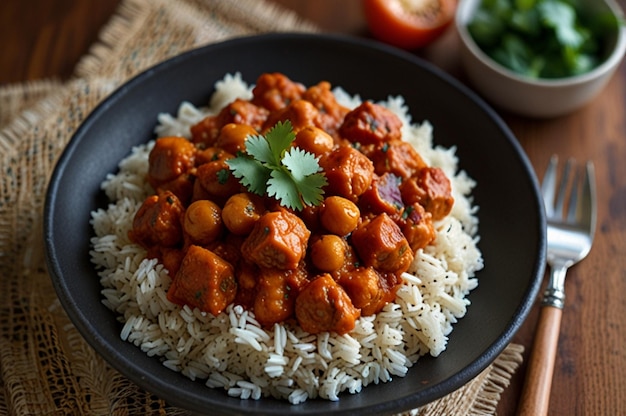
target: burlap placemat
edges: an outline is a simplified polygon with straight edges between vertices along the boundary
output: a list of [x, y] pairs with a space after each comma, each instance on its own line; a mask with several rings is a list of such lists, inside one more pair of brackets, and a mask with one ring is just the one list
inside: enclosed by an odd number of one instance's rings
[[[174, 2], [167, 0], [126, 0], [102, 32], [99, 41], [78, 65], [73, 78], [66, 82], [47, 80], [0, 87], [0, 414], [163, 414], [174, 415], [186, 413], [143, 390], [108, 366], [84, 341], [67, 317], [57, 299], [45, 267], [41, 221], [47, 183], [57, 158], [75, 130], [95, 105], [127, 79], [154, 64], [189, 49], [233, 37], [271, 31], [316, 31], [315, 26], [276, 6], [260, 0], [187, 0]], [[522, 346], [510, 345], [490, 367], [461, 389], [439, 400], [409, 413], [416, 415], [493, 415], [503, 390], [522, 361]]]

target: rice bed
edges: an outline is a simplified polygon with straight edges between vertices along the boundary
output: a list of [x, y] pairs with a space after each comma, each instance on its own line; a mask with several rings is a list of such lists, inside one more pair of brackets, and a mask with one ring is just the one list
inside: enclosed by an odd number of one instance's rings
[[[455, 203], [451, 214], [435, 224], [437, 236], [434, 244], [418, 251], [394, 302], [387, 305], [377, 315], [358, 318], [354, 331], [342, 336], [332, 333], [310, 335], [293, 323], [276, 324], [271, 330], [262, 328], [251, 313], [240, 306], [229, 306], [221, 315], [215, 316], [168, 302], [166, 295], [171, 279], [165, 268], [154, 259], [147, 259], [145, 250], [130, 241], [127, 235], [136, 211], [152, 190], [145, 180], [148, 168], [148, 156], [153, 142], [133, 148], [131, 154], [121, 162], [117, 173], [108, 175], [101, 186], [111, 201], [109, 206], [91, 213], [91, 221], [95, 234], [91, 242], [91, 259], [97, 268], [102, 287], [103, 303], [117, 314], [122, 326], [120, 336], [150, 356], [158, 357], [167, 368], [181, 373], [193, 380], [202, 380], [208, 387], [225, 389], [230, 396], [249, 399], [271, 396], [297, 404], [313, 398], [338, 400], [341, 392], [358, 393], [367, 385], [390, 381], [395, 377], [403, 377], [420, 357], [429, 354], [436, 357], [444, 351], [454, 323], [465, 315], [469, 302], [466, 295], [478, 285], [475, 273], [483, 267], [481, 252], [477, 249], [478, 225], [470, 194], [475, 183], [462, 171], [457, 171], [457, 159], [453, 150], [433, 146], [431, 125], [427, 122], [413, 123], [401, 97], [389, 97], [383, 104], [395, 112], [404, 122], [403, 138], [411, 142], [429, 165], [441, 167], [451, 180]], [[214, 114], [236, 97], [250, 99], [252, 86], [247, 85], [237, 73], [218, 82], [208, 107], [198, 108], [182, 102], [177, 115], [161, 114], [155, 131], [158, 136], [176, 135], [188, 137], [188, 128], [208, 114]], [[357, 106], [362, 100], [336, 87], [335, 94], [340, 102], [350, 108]]]

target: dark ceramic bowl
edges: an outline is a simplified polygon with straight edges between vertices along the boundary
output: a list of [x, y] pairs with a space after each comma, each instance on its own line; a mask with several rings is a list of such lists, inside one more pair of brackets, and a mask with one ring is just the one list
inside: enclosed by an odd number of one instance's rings
[[[62, 305], [84, 338], [116, 369], [142, 387], [171, 403], [200, 413], [273, 415], [352, 414], [380, 414], [398, 412], [426, 404], [464, 385], [489, 365], [507, 345], [526, 317], [536, 296], [544, 270], [545, 250], [545, 221], [536, 179], [524, 152], [500, 118], [473, 93], [455, 80], [412, 55], [367, 41], [333, 36], [293, 34], [271, 34], [232, 40], [191, 51], [164, 62], [134, 78], [101, 103], [78, 129], [59, 161], [50, 184], [45, 207], [45, 239], [50, 273]], [[446, 350], [438, 358], [424, 357], [403, 377], [384, 384], [368, 386], [358, 395], [342, 395], [339, 401], [310, 400], [296, 407], [274, 399], [244, 400], [229, 397], [224, 391], [210, 389], [164, 367], [157, 358], [150, 358], [133, 345], [120, 339], [121, 326], [114, 314], [102, 304], [99, 281], [88, 254], [92, 232], [89, 222], [91, 211], [107, 205], [99, 186], [107, 173], [115, 171], [118, 162], [129, 153], [133, 146], [152, 139], [158, 112], [175, 113], [180, 102], [186, 100], [199, 105], [206, 103], [216, 80], [238, 71], [247, 82], [254, 82], [262, 72], [278, 71], [308, 86], [326, 80], [364, 98], [381, 100], [390, 95], [403, 95], [415, 121], [428, 120], [434, 125], [435, 143], [447, 147], [456, 146], [461, 168], [478, 182], [473, 194], [479, 208], [480, 231], [485, 268], [478, 273], [479, 285], [469, 296], [472, 303], [466, 316], [455, 325]]]

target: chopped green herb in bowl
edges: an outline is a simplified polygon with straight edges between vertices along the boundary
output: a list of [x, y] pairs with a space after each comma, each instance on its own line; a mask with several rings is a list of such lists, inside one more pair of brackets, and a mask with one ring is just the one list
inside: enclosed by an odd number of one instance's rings
[[605, 56], [602, 40], [610, 30], [617, 27], [617, 17], [610, 13], [586, 13], [579, 2], [571, 0], [483, 0], [468, 26], [468, 30], [478, 45], [494, 60], [504, 66], [520, 74], [536, 78], [561, 78], [586, 73], [598, 65]]
[[460, 40], [462, 62], [470, 82], [481, 95], [497, 107], [520, 115], [542, 118], [560, 116], [578, 109], [588, 103], [604, 88], [621, 62], [626, 50], [626, 28], [622, 11], [614, 0], [461, 0], [455, 19], [455, 24]]

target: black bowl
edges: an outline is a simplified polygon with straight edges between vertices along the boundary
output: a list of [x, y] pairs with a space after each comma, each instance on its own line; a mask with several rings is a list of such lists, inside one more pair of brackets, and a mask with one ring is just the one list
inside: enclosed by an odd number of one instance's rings
[[[464, 385], [489, 365], [507, 345], [528, 314], [539, 288], [544, 269], [546, 239], [544, 214], [535, 176], [526, 156], [513, 135], [493, 110], [459, 82], [412, 55], [368, 41], [334, 36], [297, 34], [270, 34], [231, 40], [190, 51], [158, 65], [135, 77], [102, 102], [89, 116], [77, 131], [61, 157], [51, 179], [45, 206], [45, 239], [50, 273], [61, 303], [84, 338], [116, 369], [142, 387], [174, 405], [202, 413], [221, 414], [374, 414], [398, 412], [426, 404]], [[212, 85], [227, 73], [240, 72], [244, 80], [253, 83], [262, 72], [282, 72], [292, 79], [310, 85], [326, 80], [366, 99], [382, 100], [391, 95], [404, 95], [414, 121], [428, 120], [433, 124], [435, 143], [447, 147], [456, 146], [461, 168], [478, 182], [473, 194], [479, 208], [480, 246], [486, 267], [478, 273], [479, 287], [470, 294], [471, 305], [466, 316], [455, 325], [446, 350], [438, 358], [424, 357], [405, 376], [383, 384], [366, 387], [359, 395], [342, 395], [340, 401], [310, 400], [296, 407], [274, 399], [244, 400], [228, 397], [224, 391], [210, 389], [164, 367], [157, 358], [150, 358], [133, 345], [120, 339], [121, 326], [114, 314], [102, 304], [101, 287], [88, 253], [92, 231], [89, 222], [90, 212], [107, 204], [99, 187], [107, 173], [115, 171], [118, 162], [130, 152], [131, 147], [152, 139], [158, 112], [175, 113], [179, 104], [186, 100], [198, 105], [205, 104], [212, 91]]]

